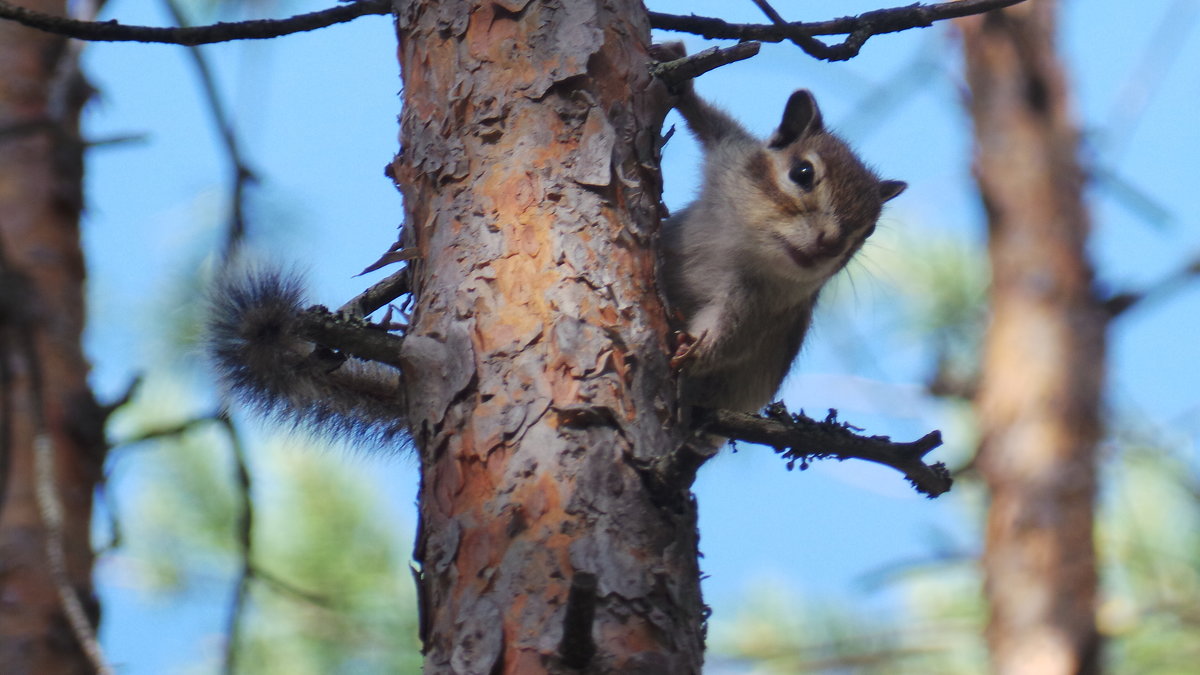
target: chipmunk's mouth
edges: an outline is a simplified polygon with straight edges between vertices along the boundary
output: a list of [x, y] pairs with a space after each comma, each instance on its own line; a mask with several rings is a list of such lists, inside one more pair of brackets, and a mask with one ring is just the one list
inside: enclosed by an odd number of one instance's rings
[[777, 239], [789, 256], [795, 263], [798, 266], [806, 268], [813, 267], [817, 261], [817, 257], [804, 252], [798, 247], [794, 245], [783, 236], [779, 234], [774, 234], [775, 238]]
[[827, 242], [819, 240], [815, 246], [810, 246], [807, 250], [790, 242], [784, 235], [774, 232], [774, 236], [798, 267], [811, 268], [825, 262], [840, 260], [844, 254], [844, 242], [840, 240]]
[[813, 267], [818, 263], [826, 261], [826, 259], [838, 257], [835, 252], [831, 251], [827, 253], [819, 250], [815, 253], [807, 253], [798, 246], [794, 244], [781, 234], [775, 234], [775, 239], [779, 239], [779, 244], [784, 247], [788, 257], [792, 258], [792, 262], [796, 263], [800, 267], [808, 268]]

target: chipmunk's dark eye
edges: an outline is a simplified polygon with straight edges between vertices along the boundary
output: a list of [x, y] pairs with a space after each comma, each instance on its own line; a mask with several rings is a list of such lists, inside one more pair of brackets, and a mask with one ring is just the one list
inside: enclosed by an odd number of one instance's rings
[[805, 160], [794, 165], [789, 172], [789, 178], [803, 190], [807, 192], [813, 189], [815, 182], [816, 172], [813, 164], [809, 161]]

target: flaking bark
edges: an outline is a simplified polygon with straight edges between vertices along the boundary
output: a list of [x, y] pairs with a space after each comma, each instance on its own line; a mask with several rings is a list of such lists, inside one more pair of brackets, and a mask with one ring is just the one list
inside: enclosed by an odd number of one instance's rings
[[[67, 39], [0, 21], [0, 390], [0, 599], [0, 670], [7, 675], [95, 673], [63, 606], [63, 591], [78, 597], [93, 627], [98, 613], [90, 578], [93, 559], [89, 536], [93, 492], [100, 477], [103, 457], [102, 416], [87, 385], [88, 365], [81, 350], [84, 268], [78, 229], [81, 204], [82, 145], [78, 136], [78, 115], [87, 87], [74, 69]], [[38, 505], [35, 448], [40, 434], [42, 452], [52, 452], [56, 483], [43, 492], [59, 499], [63, 521], [57, 533], [48, 525], [45, 510]], [[47, 547], [60, 547], [65, 556], [66, 584], [56, 581]], [[64, 15], [65, 0], [29, 0], [23, 4], [37, 11]]]

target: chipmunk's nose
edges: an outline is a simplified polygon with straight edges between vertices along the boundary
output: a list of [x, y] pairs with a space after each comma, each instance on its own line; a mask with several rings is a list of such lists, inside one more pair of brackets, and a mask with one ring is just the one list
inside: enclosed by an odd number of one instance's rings
[[833, 235], [825, 231], [818, 232], [816, 244], [816, 248], [818, 255], [832, 257], [840, 253], [844, 245], [844, 237]]

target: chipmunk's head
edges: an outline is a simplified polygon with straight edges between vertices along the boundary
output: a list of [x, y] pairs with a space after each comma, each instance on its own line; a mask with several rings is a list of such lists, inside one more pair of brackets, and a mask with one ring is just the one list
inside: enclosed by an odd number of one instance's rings
[[757, 250], [771, 270], [793, 280], [819, 285], [843, 267], [873, 231], [884, 203], [900, 194], [906, 187], [905, 182], [881, 179], [865, 166], [842, 140], [826, 130], [816, 101], [808, 90], [798, 90], [789, 98], [781, 123], [762, 150], [749, 158], [748, 175], [759, 197], [751, 207], [755, 213], [750, 221]]

